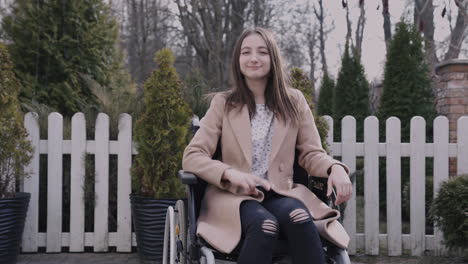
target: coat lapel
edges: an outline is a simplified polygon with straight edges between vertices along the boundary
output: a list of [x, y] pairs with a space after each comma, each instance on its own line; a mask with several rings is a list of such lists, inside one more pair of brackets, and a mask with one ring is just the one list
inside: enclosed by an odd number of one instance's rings
[[250, 167], [252, 166], [252, 155], [251, 132], [251, 127], [249, 114], [248, 107], [244, 104], [240, 112], [236, 109], [234, 109], [228, 113], [228, 119], [230, 123], [238, 143]]
[[273, 132], [272, 143], [272, 147], [270, 155], [269, 164], [272, 164], [272, 162], [277, 154], [286, 135], [288, 130], [289, 125], [289, 121], [286, 122], [286, 124], [275, 116], [273, 122]]

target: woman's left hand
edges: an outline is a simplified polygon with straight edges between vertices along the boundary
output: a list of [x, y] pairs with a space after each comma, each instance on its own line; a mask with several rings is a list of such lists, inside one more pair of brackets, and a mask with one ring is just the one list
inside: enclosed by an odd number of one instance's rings
[[350, 199], [353, 191], [353, 187], [351, 182], [349, 176], [343, 167], [336, 164], [331, 166], [331, 172], [328, 178], [327, 197], [331, 195], [333, 187], [336, 189], [337, 195], [336, 199], [335, 204], [338, 205]]

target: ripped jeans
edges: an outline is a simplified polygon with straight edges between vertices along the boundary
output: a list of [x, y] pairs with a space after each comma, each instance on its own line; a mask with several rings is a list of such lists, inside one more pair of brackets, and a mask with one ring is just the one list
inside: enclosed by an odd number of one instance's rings
[[243, 243], [240, 249], [240, 254], [238, 260], [238, 264], [271, 264], [276, 241], [279, 237], [283, 237], [287, 239], [289, 253], [292, 259], [292, 264], [300, 264], [325, 263], [325, 259], [320, 238], [317, 230], [308, 211], [302, 202], [296, 199], [282, 196], [271, 191], [265, 193], [265, 197], [264, 201], [260, 203], [256, 201], [250, 200], [242, 202], [240, 210]]

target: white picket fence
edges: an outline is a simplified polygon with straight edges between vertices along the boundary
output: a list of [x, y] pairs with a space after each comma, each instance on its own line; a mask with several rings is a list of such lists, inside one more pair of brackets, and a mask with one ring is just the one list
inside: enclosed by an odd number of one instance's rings
[[[37, 252], [39, 247], [45, 247], [47, 252], [60, 252], [63, 247], [69, 247], [69, 252], [83, 252], [85, 247], [93, 247], [95, 252], [106, 252], [111, 247], [116, 247], [117, 252], [128, 252], [136, 245], [135, 236], [131, 231], [131, 214], [129, 196], [131, 189], [130, 171], [132, 156], [137, 154], [132, 141], [132, 118], [127, 114], [121, 114], [119, 122], [118, 140], [109, 140], [109, 117], [105, 114], [99, 114], [96, 121], [95, 140], [86, 140], [86, 131], [84, 115], [80, 113], [75, 114], [72, 119], [71, 140], [63, 140], [63, 120], [61, 114], [55, 113], [49, 114], [47, 140], [40, 140], [37, 116], [29, 112], [25, 117], [25, 125], [35, 149], [31, 163], [26, 169], [32, 173], [32, 177], [25, 179], [22, 187], [24, 191], [32, 193], [23, 237], [22, 252]], [[412, 255], [422, 255], [425, 250], [433, 251], [437, 254], [444, 254], [441, 231], [435, 229], [433, 236], [425, 234], [425, 157], [434, 157], [434, 189], [436, 193], [440, 182], [448, 179], [449, 167], [449, 157], [457, 157], [458, 174], [468, 173], [468, 116], [458, 119], [458, 143], [449, 143], [448, 128], [448, 118], [439, 116], [434, 122], [434, 143], [425, 143], [425, 119], [415, 116], [411, 121], [411, 143], [400, 143], [400, 121], [396, 118], [391, 118], [386, 121], [387, 142], [379, 142], [378, 121], [376, 117], [367, 117], [364, 126], [364, 142], [356, 142], [356, 120], [349, 115], [342, 120], [342, 142], [332, 142], [333, 130], [329, 130], [328, 139], [332, 155], [342, 157], [342, 161], [347, 164], [353, 172], [356, 168], [356, 157], [365, 157], [364, 180], [365, 196], [364, 200], [365, 224], [364, 233], [356, 233], [356, 191], [346, 207], [344, 225], [351, 238], [349, 253], [354, 254], [359, 250], [364, 250], [367, 255], [379, 255], [379, 248], [387, 248], [388, 256], [400, 256], [404, 250], [410, 250]], [[95, 154], [95, 187], [94, 232], [85, 232], [84, 223], [85, 215], [84, 194], [85, 170], [84, 157], [88, 154]], [[410, 171], [411, 198], [410, 211], [410, 234], [402, 234], [400, 157], [409, 157], [411, 162]], [[118, 156], [117, 225], [117, 232], [108, 232], [109, 156], [113, 154]], [[62, 232], [62, 159], [64, 154], [71, 154], [70, 232]], [[39, 205], [39, 154], [48, 154], [47, 181], [47, 229], [46, 233], [38, 231]], [[379, 157], [387, 157], [387, 234], [379, 234]], [[330, 117], [325, 117], [331, 128], [333, 121]]]
[[[132, 156], [136, 152], [132, 144], [132, 118], [127, 114], [121, 114], [119, 122], [118, 141], [109, 140], [109, 117], [105, 114], [99, 114], [96, 121], [95, 140], [86, 140], [86, 128], [84, 115], [80, 113], [75, 114], [72, 119], [71, 130], [71, 140], [63, 140], [63, 117], [57, 113], [50, 114], [48, 118], [48, 131], [47, 140], [40, 140], [38, 120], [35, 114], [29, 112], [25, 117], [25, 126], [35, 149], [32, 160], [27, 169], [31, 172], [32, 176], [24, 180], [23, 190], [32, 193], [23, 236], [22, 247], [22, 252], [37, 252], [39, 247], [46, 247], [46, 252], [61, 252], [62, 247], [69, 247], [69, 252], [84, 252], [84, 247], [92, 246], [95, 252], [107, 252], [110, 246], [115, 246], [118, 252], [131, 252], [132, 245], [136, 245], [135, 238], [131, 231], [131, 214], [129, 196], [131, 189], [131, 182], [130, 171]], [[94, 233], [84, 232], [85, 208], [84, 197], [85, 167], [84, 160], [86, 154], [95, 154], [95, 188]], [[108, 232], [109, 158], [112, 154], [118, 155], [117, 206], [117, 232]], [[38, 232], [39, 202], [39, 154], [47, 154], [47, 233]], [[71, 154], [70, 193], [70, 232], [62, 233], [62, 158], [64, 154]]]

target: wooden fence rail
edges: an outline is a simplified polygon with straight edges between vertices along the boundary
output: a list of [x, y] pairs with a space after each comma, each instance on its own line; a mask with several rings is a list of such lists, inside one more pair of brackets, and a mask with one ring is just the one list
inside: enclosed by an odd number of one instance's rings
[[[40, 139], [38, 119], [36, 113], [28, 113], [25, 117], [25, 126], [34, 147], [32, 162], [25, 168], [32, 174], [22, 184], [22, 190], [32, 193], [23, 236], [22, 252], [37, 252], [39, 247], [45, 247], [47, 252], [60, 252], [63, 247], [69, 247], [69, 252], [83, 252], [85, 247], [93, 247], [95, 252], [105, 252], [114, 246], [118, 252], [128, 252], [136, 245], [135, 236], [131, 231], [131, 214], [129, 196], [131, 189], [130, 169], [133, 155], [137, 155], [132, 139], [132, 117], [126, 113], [119, 117], [118, 140], [109, 140], [109, 117], [105, 114], [99, 114], [96, 121], [94, 140], [87, 140], [85, 119], [83, 113], [77, 113], [72, 117], [71, 128], [71, 140], [63, 140], [63, 117], [57, 113], [50, 114], [48, 118], [48, 134], [46, 140]], [[371, 115], [364, 120], [364, 142], [356, 142], [356, 119], [347, 115], [342, 121], [341, 142], [333, 142], [333, 121], [331, 117], [325, 116], [330, 128], [327, 138], [330, 148], [331, 155], [340, 157], [352, 171], [356, 171], [356, 161], [358, 157], [364, 157], [364, 233], [357, 233], [357, 220], [356, 185], [352, 197], [346, 207], [344, 225], [351, 238], [349, 253], [354, 255], [358, 250], [370, 255], [378, 255], [380, 248], [386, 248], [387, 255], [394, 256], [402, 255], [404, 250], [409, 250], [412, 255], [421, 255], [427, 250], [444, 255], [441, 232], [436, 227], [433, 234], [425, 234], [426, 213], [425, 208], [425, 169], [426, 157], [433, 157], [433, 173], [434, 193], [437, 193], [439, 184], [449, 178], [449, 157], [457, 158], [457, 174], [468, 174], [468, 116], [461, 117], [457, 124], [457, 143], [450, 143], [448, 135], [448, 118], [440, 116], [434, 120], [433, 142], [426, 142], [425, 120], [419, 116], [411, 119], [410, 142], [401, 142], [400, 131], [401, 127], [400, 120], [394, 117], [386, 120], [386, 142], [379, 142], [379, 120]], [[84, 196], [85, 174], [85, 155], [94, 155], [95, 163], [95, 185], [94, 232], [85, 232], [85, 205]], [[402, 234], [401, 157], [410, 157], [410, 234]], [[117, 232], [109, 232], [109, 155], [117, 155]], [[70, 232], [62, 232], [62, 196], [63, 154], [71, 155], [70, 180]], [[47, 232], [39, 232], [39, 186], [40, 154], [47, 154]], [[379, 233], [379, 157], [386, 157], [386, 175], [387, 233]]]

